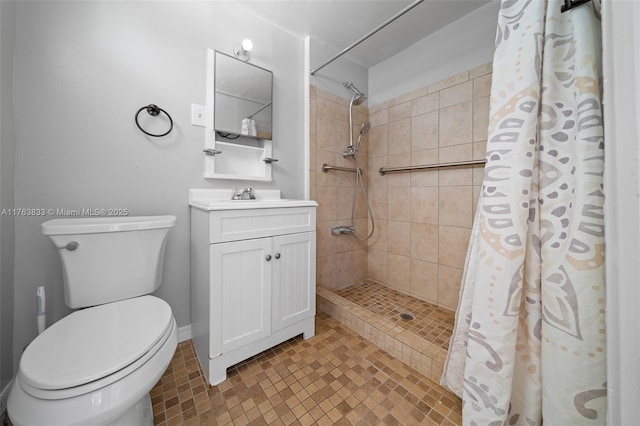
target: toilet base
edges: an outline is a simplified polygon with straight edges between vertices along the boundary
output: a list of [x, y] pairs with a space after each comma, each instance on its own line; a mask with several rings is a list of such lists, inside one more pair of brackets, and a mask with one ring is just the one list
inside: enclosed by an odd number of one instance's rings
[[137, 403], [128, 410], [120, 417], [114, 421], [104, 426], [128, 426], [132, 425], [149, 426], [154, 426], [153, 418], [153, 414], [150, 394], [147, 394]]

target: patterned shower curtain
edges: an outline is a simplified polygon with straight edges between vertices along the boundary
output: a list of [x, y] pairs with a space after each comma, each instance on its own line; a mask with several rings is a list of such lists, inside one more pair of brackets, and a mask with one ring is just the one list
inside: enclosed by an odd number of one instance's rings
[[605, 309], [603, 190], [604, 147], [600, 84], [600, 24], [592, 2], [561, 14], [561, 1], [525, 0], [503, 0], [500, 11], [494, 60], [486, 167], [483, 188], [471, 237], [454, 331], [441, 383], [463, 398], [463, 424], [470, 425], [588, 425], [606, 423]]

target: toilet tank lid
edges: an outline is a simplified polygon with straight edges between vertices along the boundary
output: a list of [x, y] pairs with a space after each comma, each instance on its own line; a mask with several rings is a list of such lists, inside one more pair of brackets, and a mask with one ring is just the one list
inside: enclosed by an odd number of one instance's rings
[[170, 228], [174, 226], [176, 222], [176, 217], [172, 215], [164, 215], [162, 216], [142, 216], [108, 217], [74, 218], [54, 219], [42, 223], [42, 233], [45, 235], [60, 235], [117, 232], [141, 230], [164, 228]]

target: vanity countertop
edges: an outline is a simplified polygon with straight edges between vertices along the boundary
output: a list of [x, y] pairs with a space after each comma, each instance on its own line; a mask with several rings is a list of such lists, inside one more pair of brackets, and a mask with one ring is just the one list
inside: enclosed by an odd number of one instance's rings
[[254, 191], [255, 199], [249, 200], [232, 200], [233, 189], [189, 189], [189, 206], [207, 211], [275, 208], [308, 207], [315, 207], [319, 204], [312, 200], [282, 199], [280, 190], [257, 189]]

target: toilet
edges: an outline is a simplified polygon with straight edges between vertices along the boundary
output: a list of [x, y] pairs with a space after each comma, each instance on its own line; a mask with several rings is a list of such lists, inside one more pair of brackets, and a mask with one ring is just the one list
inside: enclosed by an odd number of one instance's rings
[[171, 361], [177, 345], [177, 326], [170, 307], [166, 302], [150, 294], [160, 286], [168, 231], [176, 224], [175, 216], [147, 216], [137, 217], [64, 218], [42, 223], [42, 232], [52, 240], [61, 257], [62, 263], [65, 303], [75, 311], [49, 327], [29, 344], [22, 355], [17, 376], [12, 385], [8, 400], [9, 419], [16, 425], [154, 425], [149, 392], [161, 377]]

